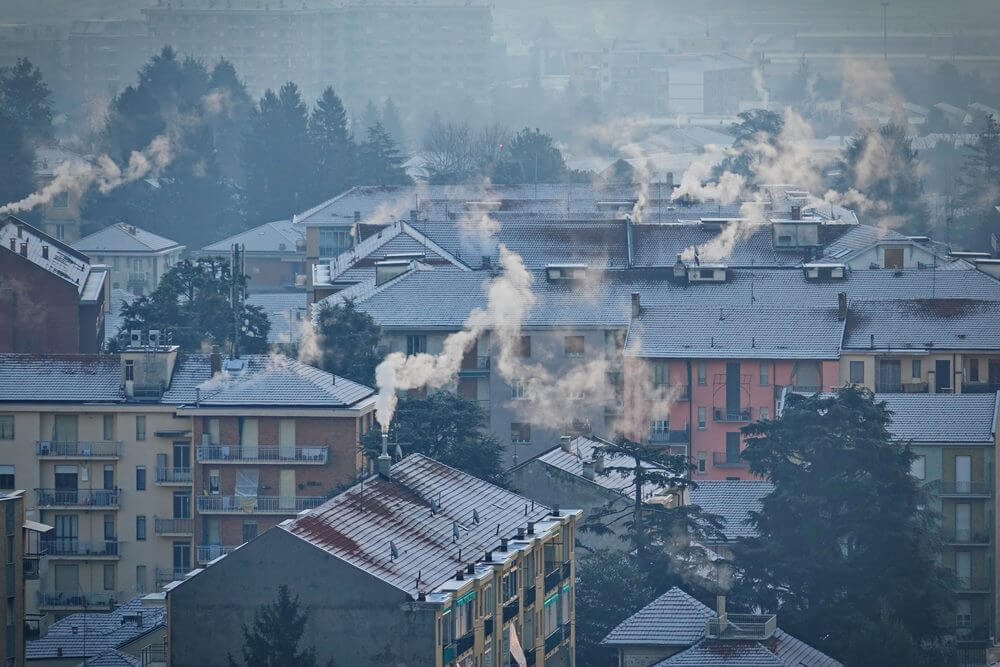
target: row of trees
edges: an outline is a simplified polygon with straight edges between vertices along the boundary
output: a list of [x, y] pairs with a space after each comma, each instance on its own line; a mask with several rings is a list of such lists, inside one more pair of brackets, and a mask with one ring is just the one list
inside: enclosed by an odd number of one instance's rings
[[21, 200], [34, 190], [34, 174], [35, 152], [38, 145], [52, 136], [52, 118], [51, 93], [42, 78], [40, 71], [26, 59], [21, 58], [12, 66], [0, 67], [0, 156], [4, 156], [0, 163], [0, 204]]

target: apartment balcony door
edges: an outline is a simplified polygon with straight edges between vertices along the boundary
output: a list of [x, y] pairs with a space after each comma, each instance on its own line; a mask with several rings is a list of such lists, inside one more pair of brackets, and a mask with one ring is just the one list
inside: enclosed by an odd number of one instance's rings
[[54, 478], [55, 482], [55, 499], [57, 503], [72, 505], [77, 503], [78, 499], [78, 468], [74, 465], [56, 465]]
[[49, 553], [59, 554], [68, 553], [75, 553], [77, 547], [79, 535], [79, 517], [76, 515], [56, 515], [54, 518], [54, 544], [49, 546]]
[[879, 376], [876, 391], [891, 392], [898, 392], [902, 390], [901, 377], [901, 362], [898, 360], [879, 360]]
[[280, 469], [279, 488], [279, 501], [281, 509], [295, 510], [295, 506], [296, 484], [295, 469]]
[[173, 518], [178, 519], [191, 519], [191, 494], [187, 491], [179, 491], [173, 493]]
[[191, 467], [191, 451], [190, 444], [186, 442], [173, 442], [173, 467], [176, 469], [185, 469], [189, 470]]
[[192, 569], [191, 560], [191, 543], [186, 541], [181, 542], [174, 542], [172, 551], [173, 561], [173, 569], [175, 575], [179, 575], [181, 572], [186, 573]]
[[960, 503], [955, 505], [955, 537], [958, 542], [967, 542], [971, 540], [971, 505], [967, 503]]
[[242, 458], [247, 459], [256, 459], [258, 455], [258, 421], [254, 418], [240, 418], [240, 442], [242, 453]]
[[971, 585], [971, 575], [972, 571], [971, 562], [971, 552], [956, 552], [955, 556], [956, 562], [956, 569], [955, 571], [959, 589], [968, 589]]
[[955, 481], [957, 493], [971, 493], [971, 456], [961, 455], [955, 457]]
[[56, 442], [78, 442], [78, 419], [76, 415], [55, 415], [53, 426], [53, 435], [52, 440]]
[[278, 435], [279, 439], [279, 457], [283, 460], [293, 460], [295, 457], [296, 437], [295, 424], [295, 419], [281, 419], [279, 422], [279, 431]]
[[726, 464], [735, 464], [740, 462], [740, 434], [737, 432], [726, 432]]
[[935, 389], [938, 393], [951, 391], [951, 364], [949, 360], [937, 360], [935, 363]]
[[740, 414], [740, 362], [730, 362], [726, 364], [726, 409], [728, 415]]
[[76, 594], [80, 593], [79, 565], [75, 564], [55, 564], [55, 592], [65, 594]]

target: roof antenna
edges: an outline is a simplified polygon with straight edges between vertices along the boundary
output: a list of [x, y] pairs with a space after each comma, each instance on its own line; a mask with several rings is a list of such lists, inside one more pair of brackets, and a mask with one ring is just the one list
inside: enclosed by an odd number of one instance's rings
[[502, 525], [498, 522], [495, 535], [496, 534], [498, 537], [500, 530], [500, 525]]
[[459, 528], [457, 521], [453, 521], [452, 526], [453, 543], [457, 542], [460, 536]]
[[[389, 541], [390, 551], [390, 561], [394, 560], [399, 557], [399, 552], [397, 547], [393, 541]], [[418, 581], [419, 584], [419, 578]]]
[[477, 510], [474, 507], [473, 512], [473, 523], [477, 525], [480, 523], [480, 518]]

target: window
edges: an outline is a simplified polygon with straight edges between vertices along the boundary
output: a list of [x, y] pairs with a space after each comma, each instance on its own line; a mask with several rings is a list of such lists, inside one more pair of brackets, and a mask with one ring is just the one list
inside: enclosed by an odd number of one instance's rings
[[136, 515], [136, 541], [142, 541], [146, 540], [146, 515]]
[[134, 381], [134, 361], [130, 360], [125, 360], [125, 381]]
[[103, 470], [103, 488], [106, 490], [111, 490], [115, 488], [114, 473], [114, 464], [105, 464]]
[[0, 465], [0, 490], [13, 490], [15, 487], [15, 466], [11, 465]]
[[926, 457], [923, 455], [917, 455], [911, 462], [910, 474], [917, 479], [922, 480], [926, 479]]
[[333, 229], [321, 229], [319, 232], [319, 253], [320, 257], [331, 258], [351, 248], [351, 233], [349, 229], [341, 228], [335, 228]]
[[662, 360], [656, 360], [652, 362], [652, 378], [653, 386], [657, 388], [664, 387], [669, 384], [669, 362]]
[[52, 197], [51, 203], [53, 208], [59, 209], [63, 209], [68, 207], [68, 200], [69, 192], [62, 192]]
[[653, 438], [656, 439], [669, 433], [669, 419], [666, 420], [651, 420], [650, 425], [650, 431]]
[[518, 584], [517, 571], [516, 569], [512, 569], [503, 576], [502, 583], [502, 598], [504, 602], [519, 595]]
[[760, 407], [759, 412], [759, 418], [762, 422], [770, 419], [769, 407]]
[[210, 469], [208, 477], [208, 489], [211, 494], [220, 494], [220, 471], [217, 469]]
[[704, 361], [699, 361], [697, 364], [697, 383], [700, 385], [706, 385], [707, 382], [706, 365]]
[[922, 363], [920, 359], [915, 359], [911, 361], [911, 375], [913, 379], [918, 380], [922, 379]]
[[849, 361], [849, 382], [852, 384], [864, 384], [864, 361]]
[[106, 514], [103, 516], [104, 536], [105, 541], [113, 541], [116, 539], [115, 522], [115, 518], [113, 514]]
[[564, 339], [564, 352], [567, 357], [580, 357], [584, 355], [585, 346], [584, 337], [582, 336], [566, 336]]
[[978, 382], [980, 378], [979, 371], [979, 361], [976, 359], [971, 359], [969, 362], [969, 382]]
[[511, 380], [511, 398], [516, 400], [525, 399], [525, 388], [524, 383], [520, 380]]
[[697, 414], [697, 428], [704, 431], [707, 427], [707, 408], [704, 406], [699, 406]]
[[407, 351], [407, 355], [413, 355], [421, 353], [426, 353], [427, 349], [426, 335], [409, 335], [406, 337]]
[[103, 578], [104, 590], [109, 591], [115, 591], [115, 564], [105, 564], [103, 568]]
[[136, 465], [136, 490], [141, 491], [146, 490], [146, 465]]
[[702, 474], [706, 473], [707, 469], [707, 456], [706, 452], [702, 451], [698, 453], [697, 468], [697, 472]]
[[469, 597], [459, 602], [455, 605], [455, 634], [456, 638], [464, 636], [473, 630], [473, 607], [474, 597]]
[[103, 439], [107, 441], [114, 440], [114, 415], [103, 415]]
[[0, 415], [0, 440], [14, 440], [14, 415]]
[[956, 624], [958, 628], [963, 629], [971, 628], [972, 623], [971, 600], [965, 599], [960, 599], [956, 601]]
[[178, 491], [173, 493], [173, 518], [186, 519], [191, 518], [191, 495], [189, 491]]
[[510, 427], [511, 433], [511, 443], [530, 443], [531, 439], [530, 430], [530, 424], [516, 422], [512, 422]]
[[527, 335], [522, 335], [520, 338], [519, 350], [519, 354], [521, 358], [531, 358], [531, 337]]
[[138, 441], [144, 441], [146, 438], [146, 417], [142, 415], [137, 415], [135, 419], [135, 439]]
[[760, 363], [759, 382], [760, 386], [769, 386], [769, 365], [765, 362]]
[[248, 542], [254, 539], [258, 533], [258, 523], [255, 521], [244, 521], [242, 525], [242, 538], [244, 542]]
[[146, 593], [147, 571], [145, 565], [136, 565], [136, 593]]

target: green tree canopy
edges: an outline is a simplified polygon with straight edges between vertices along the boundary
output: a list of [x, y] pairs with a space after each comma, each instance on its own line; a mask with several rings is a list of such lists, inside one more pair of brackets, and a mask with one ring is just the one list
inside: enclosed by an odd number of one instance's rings
[[[489, 432], [488, 415], [477, 403], [443, 390], [423, 397], [401, 396], [389, 431], [390, 455], [398, 442], [403, 455], [421, 453], [440, 462], [495, 484], [506, 485], [506, 478], [502, 465], [503, 445]], [[362, 442], [369, 459], [377, 458], [381, 450], [381, 431], [372, 428]]]
[[[123, 330], [140, 329], [158, 329], [167, 333], [169, 340], [186, 351], [199, 351], [207, 344], [223, 345], [232, 350], [234, 319], [234, 308], [231, 297], [231, 271], [229, 261], [221, 258], [199, 258], [195, 261], [183, 260], [167, 272], [154, 292], [122, 306]], [[257, 306], [242, 305], [239, 320], [241, 324], [239, 351], [249, 353], [266, 352], [270, 324], [262, 309]], [[236, 279], [240, 289], [245, 289], [247, 278], [243, 276]]]
[[729, 131], [734, 137], [734, 154], [728, 155], [717, 165], [714, 171], [715, 178], [726, 171], [743, 176], [747, 183], [753, 183], [756, 166], [761, 158], [763, 146], [775, 147], [784, 126], [784, 117], [780, 114], [766, 109], [753, 109], [739, 113], [739, 121], [730, 126]]
[[242, 167], [239, 158], [243, 136], [249, 129], [249, 121], [254, 108], [254, 103], [232, 63], [222, 58], [212, 69], [209, 84], [210, 90], [205, 105], [210, 113], [211, 122], [219, 167], [223, 176], [228, 180], [238, 182], [242, 180]]
[[834, 656], [844, 657], [855, 635], [885, 617], [896, 618], [916, 641], [933, 640], [945, 631], [945, 617], [952, 604], [949, 573], [940, 563], [939, 526], [926, 494], [909, 471], [913, 456], [907, 444], [893, 440], [887, 428], [892, 415], [868, 390], [849, 387], [838, 390], [835, 395], [789, 396], [781, 419], [754, 423], [743, 429], [749, 443], [743, 455], [752, 473], [773, 482], [775, 489], [750, 518], [759, 536], [734, 544], [737, 579], [735, 599], [742, 604], [778, 613], [784, 630]]
[[524, 128], [513, 137], [503, 151], [500, 162], [493, 175], [493, 181], [499, 183], [553, 183], [565, 181], [569, 176], [563, 156], [551, 136], [536, 129]]
[[0, 162], [0, 205], [21, 200], [34, 191], [34, 168], [35, 152], [21, 124], [12, 116], [0, 109], [0, 154], [3, 158]]
[[41, 71], [26, 58], [18, 58], [14, 65], [0, 68], [0, 114], [8, 115], [19, 124], [26, 138], [31, 142], [52, 137], [52, 124], [53, 114], [51, 106], [51, 93], [42, 76]]
[[368, 185], [389, 185], [408, 184], [412, 182], [403, 166], [404, 160], [395, 142], [379, 121], [367, 129], [367, 138], [358, 148], [358, 182]]
[[[255, 610], [252, 624], [242, 624], [243, 645], [242, 654], [245, 667], [315, 667], [318, 665], [314, 646], [300, 651], [298, 647], [304, 633], [309, 613], [300, 610], [298, 594], [293, 599], [287, 586], [283, 584], [279, 587], [277, 597], [274, 602], [263, 605]], [[230, 654], [228, 658], [230, 667], [237, 667], [238, 664]]]
[[355, 146], [349, 133], [347, 113], [341, 100], [331, 87], [327, 87], [316, 104], [309, 121], [309, 134], [316, 160], [315, 171], [315, 200], [320, 201], [338, 194], [351, 185], [355, 163]]
[[371, 316], [358, 310], [354, 300], [348, 300], [331, 306], [325, 305], [319, 310], [316, 326], [320, 354], [317, 365], [324, 370], [368, 386], [375, 387], [375, 368], [381, 360], [379, 349], [381, 329]]

